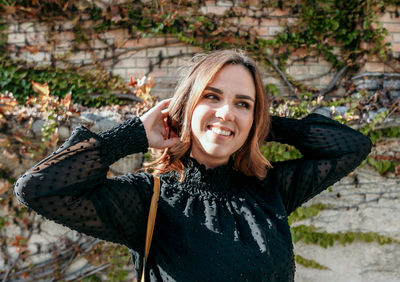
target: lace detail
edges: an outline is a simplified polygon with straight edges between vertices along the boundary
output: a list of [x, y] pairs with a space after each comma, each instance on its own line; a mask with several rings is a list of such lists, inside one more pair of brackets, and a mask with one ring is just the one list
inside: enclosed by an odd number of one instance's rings
[[195, 188], [202, 190], [212, 191], [217, 192], [227, 191], [232, 189], [231, 180], [232, 176], [235, 172], [232, 167], [233, 161], [230, 159], [228, 163], [224, 165], [219, 166], [215, 168], [207, 169], [204, 164], [200, 164], [198, 161], [191, 157], [186, 155], [182, 161], [185, 167], [184, 187]]

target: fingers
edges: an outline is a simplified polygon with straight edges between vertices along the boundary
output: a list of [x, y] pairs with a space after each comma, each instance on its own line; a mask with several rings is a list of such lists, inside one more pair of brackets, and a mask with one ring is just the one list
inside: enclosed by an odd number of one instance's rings
[[170, 99], [165, 99], [159, 102], [155, 107], [161, 109], [165, 109], [170, 103], [172, 99], [173, 98], [168, 98]]

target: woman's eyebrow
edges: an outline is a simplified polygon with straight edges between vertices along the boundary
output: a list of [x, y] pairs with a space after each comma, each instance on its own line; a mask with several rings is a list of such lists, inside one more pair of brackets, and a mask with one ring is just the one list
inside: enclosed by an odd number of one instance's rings
[[251, 97], [247, 95], [239, 94], [235, 96], [237, 97], [236, 98], [240, 99], [244, 99], [249, 100], [253, 102], [255, 102], [255, 100]]
[[223, 94], [223, 91], [217, 88], [209, 86], [206, 86], [205, 90], [209, 90], [215, 92], [219, 94]]
[[[242, 94], [238, 94], [237, 96], [236, 94], [236, 98], [240, 99], [244, 99], [249, 100], [253, 102], [255, 102], [255, 100], [251, 97], [247, 95]], [[207, 86], [205, 89], [205, 90], [209, 90], [219, 94], [223, 94], [223, 91], [217, 88], [211, 86]]]

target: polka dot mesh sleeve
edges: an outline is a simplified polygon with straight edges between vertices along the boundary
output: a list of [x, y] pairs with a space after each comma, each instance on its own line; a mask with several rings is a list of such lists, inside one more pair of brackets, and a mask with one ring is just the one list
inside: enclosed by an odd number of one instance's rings
[[[36, 165], [20, 178], [15, 185], [15, 194], [21, 202], [33, 209], [47, 218], [81, 232], [103, 239], [127, 245], [132, 248], [142, 247], [146, 224], [149, 204], [152, 191], [152, 178], [145, 174], [131, 174], [110, 179], [106, 178], [108, 167], [111, 163], [128, 154], [136, 152], [146, 151], [148, 146], [145, 132], [139, 119], [135, 118], [126, 122], [115, 128], [97, 135], [82, 127], [78, 127], [67, 141], [54, 153]], [[129, 244], [136, 241], [140, 241], [139, 246], [133, 246]]]
[[370, 151], [372, 145], [370, 140], [359, 132], [337, 122], [318, 114], [312, 114], [301, 120], [287, 118], [273, 117], [271, 124], [271, 133], [268, 139], [293, 145], [303, 153], [303, 158], [279, 163], [273, 163], [274, 168], [267, 177], [273, 177], [274, 181], [279, 188], [288, 215], [303, 203], [316, 195], [345, 176], [353, 170], [366, 158]]

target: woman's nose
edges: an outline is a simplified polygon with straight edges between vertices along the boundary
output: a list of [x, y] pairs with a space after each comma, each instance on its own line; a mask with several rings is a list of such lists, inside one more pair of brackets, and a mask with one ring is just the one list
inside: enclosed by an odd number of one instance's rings
[[233, 110], [229, 104], [223, 104], [225, 105], [221, 105], [216, 111], [216, 117], [225, 121], [233, 121], [234, 119], [234, 115]]

